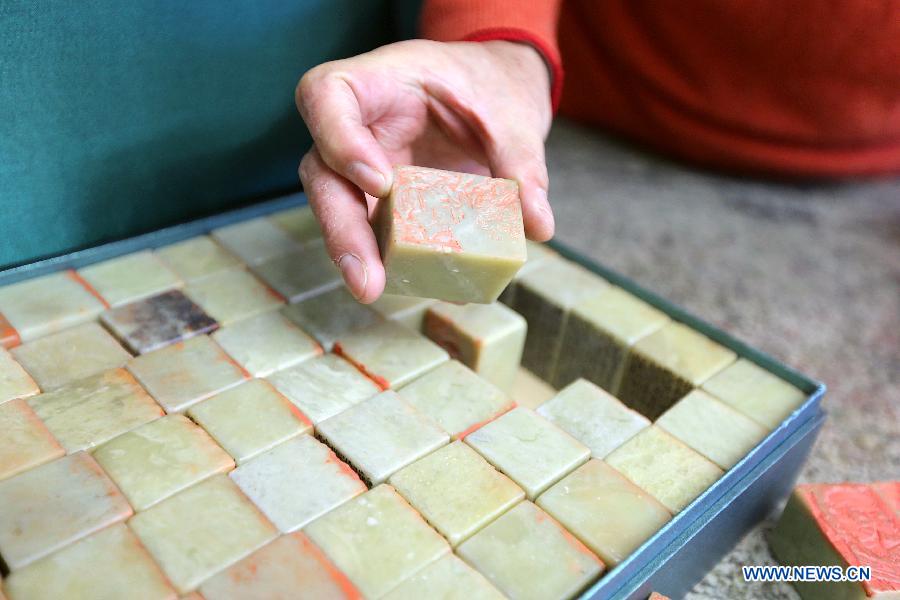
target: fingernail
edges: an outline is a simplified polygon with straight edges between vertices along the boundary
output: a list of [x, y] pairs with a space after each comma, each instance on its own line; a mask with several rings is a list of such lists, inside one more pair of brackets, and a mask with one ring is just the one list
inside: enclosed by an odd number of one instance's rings
[[348, 168], [351, 177], [359, 184], [367, 190], [377, 190], [377, 197], [383, 197], [389, 193], [387, 179], [381, 172], [366, 164], [361, 162], [354, 162]]
[[368, 276], [367, 269], [365, 263], [361, 261], [359, 257], [351, 253], [346, 253], [339, 258], [338, 265], [341, 270], [344, 279], [352, 295], [358, 300], [362, 298], [365, 294]]

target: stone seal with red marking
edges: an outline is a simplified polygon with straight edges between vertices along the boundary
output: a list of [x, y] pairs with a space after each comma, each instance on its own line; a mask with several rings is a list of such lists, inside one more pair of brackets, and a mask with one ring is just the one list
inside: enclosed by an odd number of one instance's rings
[[796, 488], [770, 538], [771, 549], [784, 565], [835, 565], [843, 567], [871, 566], [871, 580], [859, 582], [794, 582], [795, 587], [804, 599], [811, 598], [826, 600], [833, 598], [865, 597], [886, 600], [900, 597], [900, 518], [885, 492], [896, 491], [900, 482], [885, 482], [878, 484], [805, 484]]
[[496, 299], [526, 260], [525, 237], [517, 182], [510, 180], [411, 166], [397, 166], [394, 171], [394, 182], [390, 195], [378, 203], [374, 225], [386, 271], [386, 293], [433, 298], [456, 302], [490, 303]]

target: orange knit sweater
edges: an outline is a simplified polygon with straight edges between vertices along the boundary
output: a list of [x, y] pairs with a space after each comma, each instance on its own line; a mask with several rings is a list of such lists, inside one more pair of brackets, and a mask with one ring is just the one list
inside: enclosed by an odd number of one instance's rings
[[800, 177], [838, 177], [900, 173], [900, 3], [895, 0], [683, 0], [669, 3], [645, 0], [426, 0], [421, 24], [423, 37], [444, 41], [505, 39], [530, 43], [543, 53], [554, 74], [553, 101], [563, 114], [592, 123], [656, 149], [707, 166], [734, 171]]

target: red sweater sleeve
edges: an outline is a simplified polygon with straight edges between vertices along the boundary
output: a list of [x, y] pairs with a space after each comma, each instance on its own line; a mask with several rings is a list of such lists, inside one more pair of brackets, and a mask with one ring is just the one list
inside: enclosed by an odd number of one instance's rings
[[563, 68], [557, 41], [557, 29], [561, 0], [426, 0], [422, 10], [420, 27], [423, 38], [441, 41], [475, 41], [504, 40], [528, 43], [542, 54], [551, 71], [551, 98], [554, 112], [559, 105], [563, 82]]

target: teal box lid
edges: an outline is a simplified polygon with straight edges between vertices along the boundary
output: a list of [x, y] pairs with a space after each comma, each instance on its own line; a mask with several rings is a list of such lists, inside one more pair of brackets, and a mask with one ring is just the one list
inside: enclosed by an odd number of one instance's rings
[[208, 215], [298, 187], [297, 164], [311, 141], [294, 107], [293, 90], [303, 72], [321, 62], [361, 52], [390, 41], [395, 35], [396, 8], [390, 0], [163, 0], [152, 2], [137, 0], [2, 0], [0, 10], [0, 269]]

